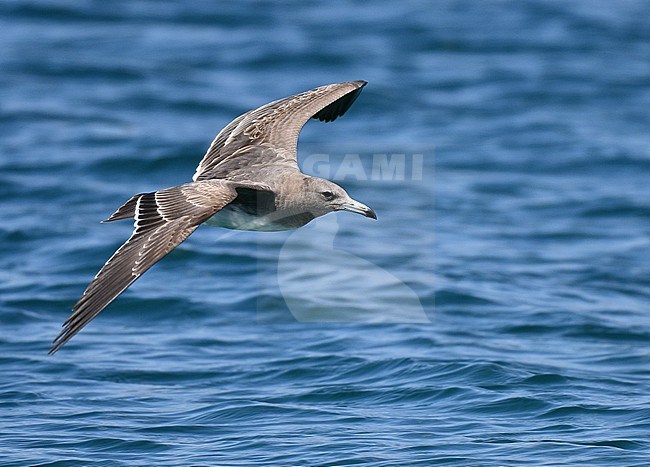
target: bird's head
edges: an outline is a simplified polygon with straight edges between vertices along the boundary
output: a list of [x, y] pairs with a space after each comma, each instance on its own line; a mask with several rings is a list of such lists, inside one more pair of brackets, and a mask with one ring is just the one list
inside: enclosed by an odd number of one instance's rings
[[362, 203], [351, 198], [345, 190], [337, 184], [325, 179], [314, 177], [310, 177], [305, 180], [308, 189], [306, 190], [311, 213], [317, 217], [335, 211], [347, 211], [357, 213], [373, 219], [377, 219], [376, 213], [369, 207]]

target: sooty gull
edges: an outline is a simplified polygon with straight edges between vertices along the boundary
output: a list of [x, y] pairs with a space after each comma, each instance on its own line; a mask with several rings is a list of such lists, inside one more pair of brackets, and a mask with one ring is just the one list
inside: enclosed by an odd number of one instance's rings
[[376, 219], [376, 214], [371, 208], [351, 198], [344, 189], [331, 181], [303, 174], [297, 164], [297, 140], [302, 127], [312, 118], [327, 122], [333, 121], [347, 111], [367, 83], [363, 80], [327, 85], [275, 101], [241, 115], [225, 127], [215, 138], [197, 168], [192, 182], [148, 193], [141, 193], [132, 197], [104, 222], [134, 218], [134, 232], [103, 266], [88, 286], [63, 325], [63, 329], [55, 339], [49, 353], [55, 353], [148, 269], [182, 242], [202, 223], [238, 230], [273, 231], [295, 229], [328, 212], [346, 210]]

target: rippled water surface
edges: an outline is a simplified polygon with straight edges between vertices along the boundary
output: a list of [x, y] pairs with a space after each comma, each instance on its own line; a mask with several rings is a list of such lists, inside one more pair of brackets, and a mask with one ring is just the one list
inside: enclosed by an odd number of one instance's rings
[[[308, 5], [303, 2], [64, 1], [10, 0], [0, 4], [0, 457], [1, 465], [647, 465], [650, 461], [650, 18], [646, 1], [390, 2], [337, 1]], [[358, 79], [370, 82], [349, 112], [334, 124], [310, 122], [302, 133], [300, 151], [304, 170], [334, 178], [379, 214], [378, 222], [347, 213], [325, 217], [294, 233], [239, 233], [204, 227], [149, 272], [56, 355], [47, 357], [50, 341], [96, 271], [130, 233], [130, 223], [98, 224], [133, 194], [187, 182], [215, 133], [237, 115], [269, 101], [323, 84]], [[377, 170], [382, 160], [394, 161], [396, 172]]]

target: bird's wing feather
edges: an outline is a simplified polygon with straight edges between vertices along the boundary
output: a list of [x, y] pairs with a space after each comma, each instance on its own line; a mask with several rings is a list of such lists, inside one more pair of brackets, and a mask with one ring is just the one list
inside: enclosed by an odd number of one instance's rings
[[220, 164], [229, 159], [246, 154], [250, 155], [249, 147], [274, 148], [284, 158], [296, 165], [298, 135], [308, 119], [313, 118], [328, 122], [334, 120], [345, 113], [357, 97], [366, 83], [365, 81], [354, 81], [323, 86], [299, 94], [275, 101], [241, 115], [224, 128], [215, 138], [196, 170], [193, 180], [201, 180], [214, 178]]
[[[237, 194], [236, 189], [241, 187], [266, 191], [267, 187], [256, 184], [240, 184], [222, 180], [206, 180], [173, 187], [155, 192], [137, 195], [124, 204], [132, 207], [132, 213], [135, 217], [134, 230], [131, 236], [113, 255], [104, 265], [86, 289], [82, 297], [73, 308], [72, 313], [63, 325], [63, 329], [53, 342], [50, 354], [57, 351], [149, 268], [186, 239], [199, 225], [236, 198]], [[115, 216], [119, 218], [129, 217], [127, 211], [124, 217]]]

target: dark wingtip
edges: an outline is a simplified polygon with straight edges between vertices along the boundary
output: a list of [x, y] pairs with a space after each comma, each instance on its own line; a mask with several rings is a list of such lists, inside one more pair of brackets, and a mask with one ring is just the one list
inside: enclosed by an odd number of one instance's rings
[[61, 347], [61, 346], [56, 340], [54, 341], [52, 346], [48, 352], [48, 356], [51, 355], [52, 355], [58, 351]]
[[324, 122], [330, 122], [336, 120], [337, 117], [344, 115], [358, 97], [361, 92], [363, 87], [368, 83], [364, 81], [350, 82], [359, 86], [322, 109], [311, 117]]
[[63, 325], [64, 329], [56, 336], [52, 342], [52, 344], [53, 344], [48, 352], [48, 355], [52, 355], [58, 351], [67, 341], [68, 340], [64, 338], [67, 330], [66, 325], [67, 321]]

